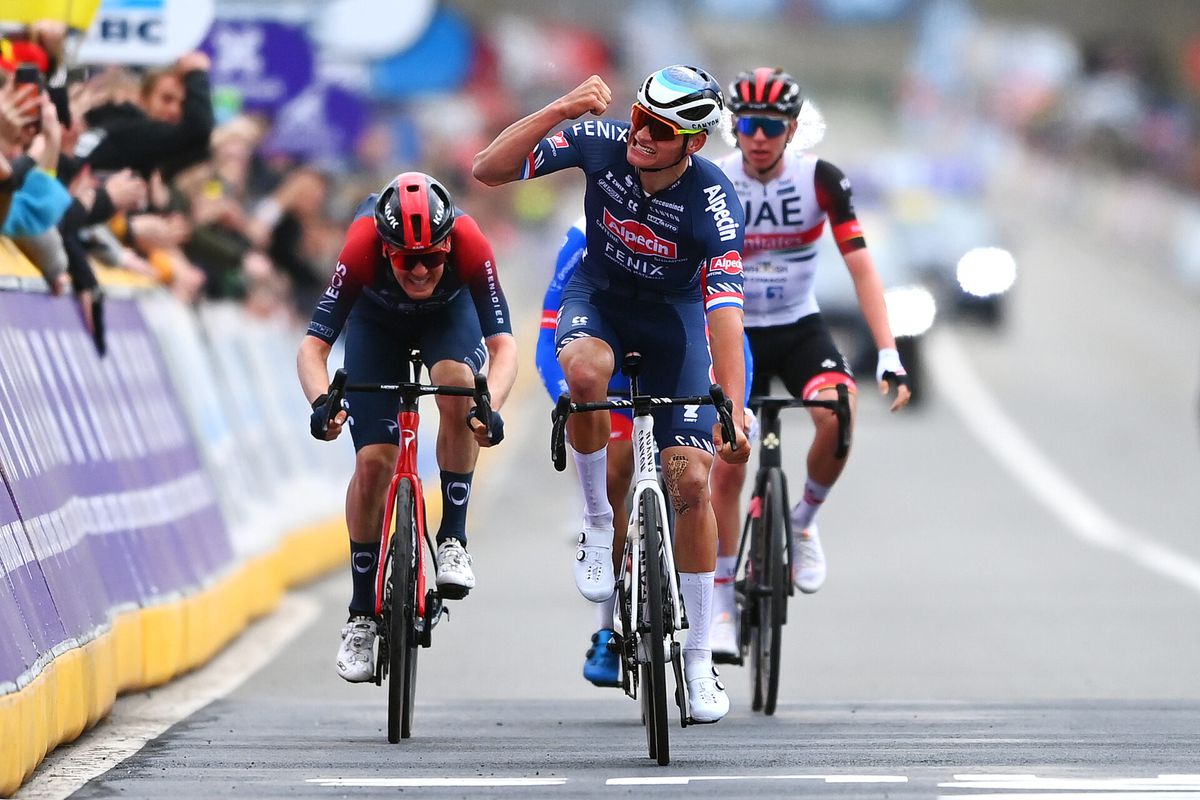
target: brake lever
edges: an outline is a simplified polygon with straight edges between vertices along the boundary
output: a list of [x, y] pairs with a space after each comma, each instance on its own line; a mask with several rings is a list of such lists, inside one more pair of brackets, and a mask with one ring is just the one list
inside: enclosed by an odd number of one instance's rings
[[555, 470], [561, 472], [566, 469], [565, 427], [571, 404], [569, 395], [564, 393], [560, 395], [551, 414], [552, 423], [551, 446], [551, 457]]
[[326, 408], [326, 413], [321, 432], [327, 432], [330, 424], [342, 408], [342, 403], [345, 396], [345, 389], [348, 378], [345, 368], [338, 368], [331, 382], [327, 391], [328, 397]]
[[836, 388], [837, 398], [835, 413], [838, 423], [838, 442], [835, 452], [835, 457], [839, 459], [845, 459], [850, 448], [852, 432], [850, 422], [849, 388], [843, 383], [839, 383]]
[[718, 384], [711, 384], [709, 394], [718, 415], [722, 430], [723, 439], [730, 445], [731, 451], [736, 452], [738, 448], [735, 426], [732, 417], [732, 401], [726, 398], [723, 388]]

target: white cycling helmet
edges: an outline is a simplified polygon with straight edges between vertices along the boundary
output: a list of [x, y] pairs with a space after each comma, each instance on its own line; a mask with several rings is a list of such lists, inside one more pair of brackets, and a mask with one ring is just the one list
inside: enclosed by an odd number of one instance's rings
[[675, 124], [682, 133], [694, 134], [709, 131], [716, 127], [722, 119], [723, 103], [720, 85], [709, 73], [697, 67], [684, 65], [673, 65], [655, 72], [648, 76], [641, 85], [636, 96], [637, 103], [656, 115]]

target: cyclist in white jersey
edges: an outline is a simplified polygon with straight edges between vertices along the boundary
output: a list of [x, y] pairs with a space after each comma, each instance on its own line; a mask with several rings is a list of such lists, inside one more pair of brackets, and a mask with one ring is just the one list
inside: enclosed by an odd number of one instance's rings
[[[819, 262], [817, 243], [828, 226], [854, 282], [861, 309], [880, 353], [875, 377], [883, 394], [888, 394], [887, 377], [897, 382], [897, 393], [890, 410], [895, 411], [907, 404], [911, 395], [887, 317], [882, 281], [874, 266], [853, 207], [849, 180], [831, 163], [788, 147], [799, 128], [797, 119], [804, 99], [796, 80], [778, 68], [762, 67], [739, 74], [727, 89], [738, 150], [717, 162], [736, 188], [746, 213], [744, 264], [745, 326], [755, 361], [752, 394], [768, 394], [772, 376], [778, 375], [791, 395], [807, 399], [835, 399], [837, 384], [847, 384], [855, 406], [854, 377], [820, 316], [812, 282]], [[815, 515], [844, 468], [845, 460], [836, 458], [837, 422], [831, 410], [810, 409], [816, 432], [807, 457], [807, 476], [801, 500], [793, 507], [793, 578], [798, 589], [809, 594], [818, 590], [825, 579], [826, 567], [815, 520]], [[713, 469], [711, 495], [718, 522], [719, 542], [710, 642], [715, 661], [728, 661], [737, 654], [737, 625], [733, 586], [740, 526], [739, 501], [746, 465], [720, 464]]]

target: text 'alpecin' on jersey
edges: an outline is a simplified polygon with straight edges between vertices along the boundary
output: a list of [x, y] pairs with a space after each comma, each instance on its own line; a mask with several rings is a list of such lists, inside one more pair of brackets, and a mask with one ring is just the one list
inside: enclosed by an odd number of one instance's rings
[[712, 162], [693, 154], [690, 166], [673, 185], [649, 196], [643, 191], [636, 168], [627, 163], [626, 152], [630, 123], [586, 119], [544, 138], [528, 156], [521, 179], [527, 179], [578, 166], [588, 176], [584, 205], [587, 222], [587, 250], [574, 279], [629, 295], [675, 303], [704, 302], [706, 311], [743, 305], [741, 252], [744, 222], [742, 208], [729, 180]]

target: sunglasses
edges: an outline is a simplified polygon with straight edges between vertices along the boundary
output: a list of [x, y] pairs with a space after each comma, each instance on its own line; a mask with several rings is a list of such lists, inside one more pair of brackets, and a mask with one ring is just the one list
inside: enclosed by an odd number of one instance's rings
[[783, 135], [788, 127], [788, 120], [771, 117], [742, 116], [736, 119], [736, 130], [744, 135], [753, 136], [757, 130], [761, 129], [767, 138], [773, 138]]
[[385, 246], [384, 251], [394, 269], [405, 271], [412, 271], [419, 265], [423, 265], [426, 269], [431, 271], [443, 266], [447, 260], [448, 250], [440, 250], [417, 253], [410, 253]]
[[701, 129], [684, 129], [676, 127], [675, 124], [658, 116], [639, 104], [633, 104], [631, 115], [632, 130], [636, 132], [643, 127], [647, 127], [652, 140], [664, 142], [673, 140], [677, 135], [701, 133]]

